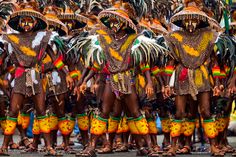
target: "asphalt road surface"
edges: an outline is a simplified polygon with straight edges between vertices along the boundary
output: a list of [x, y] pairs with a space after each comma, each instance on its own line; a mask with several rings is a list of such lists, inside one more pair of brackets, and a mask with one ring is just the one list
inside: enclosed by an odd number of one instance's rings
[[[13, 157], [42, 157], [45, 155], [42, 153], [38, 153], [22, 154], [20, 150], [9, 150], [10, 155]], [[136, 151], [134, 150], [129, 151], [131, 152], [123, 153], [117, 153], [101, 155], [98, 154], [97, 156], [100, 157], [135, 157], [136, 155]], [[206, 152], [200, 153], [202, 152], [192, 152], [192, 154], [190, 155], [177, 155], [177, 157], [199, 157], [199, 156], [203, 157], [207, 157], [211, 156], [210, 153]], [[228, 137], [230, 143], [235, 149], [236, 147], [236, 137]], [[81, 150], [82, 147], [81, 146], [79, 143], [75, 143], [74, 149], [78, 151]], [[156, 138], [158, 138], [158, 144], [161, 145], [163, 137], [164, 136], [160, 135]], [[17, 135], [14, 136], [14, 141], [16, 142], [20, 140], [19, 136]], [[76, 155], [63, 154], [64, 157], [73, 157]], [[0, 144], [2, 144], [3, 139], [3, 135], [0, 135]], [[58, 143], [61, 143], [61, 137], [58, 138]], [[197, 148], [200, 147], [200, 144], [195, 144], [195, 145]], [[226, 154], [226, 157], [230, 157], [232, 155], [230, 154]], [[74, 138], [72, 138], [72, 141], [76, 141], [76, 139]], [[206, 148], [208, 147], [206, 144]]]

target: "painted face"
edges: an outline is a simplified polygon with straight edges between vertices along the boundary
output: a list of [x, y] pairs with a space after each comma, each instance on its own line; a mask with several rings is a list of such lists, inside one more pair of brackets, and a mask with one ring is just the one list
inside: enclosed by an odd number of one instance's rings
[[190, 32], [194, 32], [196, 29], [196, 28], [199, 24], [200, 23], [199, 20], [195, 19], [187, 19], [183, 21], [183, 25], [184, 25], [186, 30]]
[[70, 32], [73, 28], [74, 24], [72, 21], [65, 21], [64, 23], [67, 27], [69, 31], [70, 29]]
[[116, 33], [117, 32], [123, 27], [124, 23], [119, 21], [120, 20], [118, 20], [114, 18], [110, 19], [109, 23], [110, 21], [110, 28]]
[[52, 31], [56, 31], [56, 28], [54, 26], [50, 25], [49, 24], [48, 30]]
[[22, 29], [26, 32], [28, 32], [32, 30], [35, 26], [37, 24], [37, 20], [34, 18], [30, 16], [24, 16], [20, 18], [19, 24]]

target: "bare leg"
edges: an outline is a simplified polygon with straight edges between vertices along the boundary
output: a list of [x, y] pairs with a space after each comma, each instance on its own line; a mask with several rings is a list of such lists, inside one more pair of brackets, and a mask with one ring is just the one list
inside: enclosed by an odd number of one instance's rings
[[[200, 111], [201, 115], [205, 121], [206, 120], [211, 119], [210, 106], [210, 92], [203, 92], [198, 95], [198, 99], [200, 104]], [[217, 146], [216, 138], [212, 137], [208, 137], [210, 141], [211, 149], [211, 151], [214, 155], [215, 153], [218, 154], [222, 155], [225, 153], [221, 153], [221, 151], [217, 148], [216, 144]], [[211, 128], [214, 129], [216, 128]], [[205, 131], [206, 133], [206, 130]]]
[[[45, 97], [44, 93], [39, 93], [41, 94], [38, 94], [34, 96], [33, 95], [33, 100], [35, 104], [35, 108], [37, 113], [37, 116], [44, 116], [46, 113], [45, 101]], [[47, 149], [51, 149], [50, 133], [44, 133], [44, 137], [45, 143]]]
[[[9, 113], [9, 117], [16, 118], [17, 118], [19, 112], [22, 106], [23, 100], [24, 100], [24, 96], [20, 94], [13, 93], [11, 99], [10, 109]], [[4, 140], [2, 146], [3, 149], [7, 149], [10, 141], [11, 141], [12, 137], [12, 135], [4, 135]]]

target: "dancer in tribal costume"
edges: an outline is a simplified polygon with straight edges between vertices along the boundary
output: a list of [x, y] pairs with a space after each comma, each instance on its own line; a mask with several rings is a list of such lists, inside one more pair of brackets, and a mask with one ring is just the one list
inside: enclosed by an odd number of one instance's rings
[[[64, 12], [59, 15], [59, 19], [67, 26], [69, 35], [63, 39], [67, 44], [69, 49], [71, 49], [71, 46], [74, 40], [83, 36], [86, 34], [85, 28], [86, 28], [88, 20], [85, 16], [81, 15], [79, 9], [75, 7], [66, 5], [65, 3], [64, 8]], [[72, 108], [71, 114], [71, 118], [77, 119], [77, 123], [80, 130], [80, 133], [82, 137], [82, 144], [85, 146], [88, 142], [89, 119], [88, 115], [86, 111], [87, 110], [86, 97], [85, 95], [81, 93], [76, 96], [73, 90], [69, 92], [70, 98], [70, 102], [74, 104], [75, 105], [70, 107]], [[83, 71], [84, 69], [84, 64], [81, 56], [79, 55], [74, 51], [69, 51], [64, 54], [65, 60], [68, 65], [70, 72], [71, 77], [73, 78], [76, 84], [81, 84], [80, 80], [82, 76], [83, 78], [87, 71]], [[77, 10], [78, 11], [73, 11], [72, 8], [76, 8]]]
[[[183, 30], [175, 31], [168, 34], [165, 38], [171, 51], [170, 55], [174, 58], [168, 63], [165, 69], [166, 78], [165, 81], [165, 96], [169, 96], [170, 89], [169, 82], [170, 78], [175, 68], [175, 81], [174, 88], [176, 95], [175, 99], [176, 109], [175, 119], [172, 121], [171, 134], [173, 142], [172, 143], [172, 148], [164, 155], [173, 156], [176, 152], [176, 143], [181, 133], [182, 123], [183, 119], [186, 115], [185, 111], [187, 102], [191, 102], [191, 104], [196, 104], [197, 99], [200, 108], [200, 112], [203, 119], [203, 126], [206, 136], [209, 138], [211, 146], [211, 154], [219, 156], [217, 155], [223, 156], [224, 152], [217, 148], [216, 137], [218, 134], [215, 121], [211, 116], [210, 109], [211, 87], [214, 86], [213, 90], [214, 96], [218, 96], [220, 89], [220, 84], [217, 71], [218, 68], [217, 57], [213, 50], [217, 38], [219, 34], [209, 27], [211, 20], [206, 14], [197, 8], [203, 4], [193, 1], [189, 1], [185, 4], [185, 8], [171, 18], [171, 22], [176, 25], [183, 28]], [[190, 138], [194, 130], [195, 123], [193, 121], [196, 113], [188, 115], [188, 126], [185, 130], [187, 136]]]
[[[7, 109], [8, 107], [6, 106], [9, 101], [10, 95], [12, 88], [13, 85], [14, 87], [14, 72], [15, 68], [14, 67], [9, 59], [6, 59], [5, 62], [7, 64], [4, 68], [2, 72], [4, 79], [7, 80], [8, 84], [7, 88], [4, 88], [3, 90], [2, 101], [0, 102], [4, 103], [1, 105], [2, 109], [1, 108], [2, 114], [8, 115], [7, 114]], [[19, 143], [19, 145], [13, 142], [12, 139], [9, 145], [10, 147], [10, 149], [18, 149], [20, 144], [20, 146], [24, 146], [29, 147], [31, 143], [27, 137], [26, 138], [26, 133], [25, 128], [28, 127], [29, 122], [29, 118], [28, 114], [24, 114], [21, 110], [21, 113], [19, 113], [18, 120], [17, 128], [19, 131], [21, 136], [21, 140]], [[1, 7], [0, 15], [1, 13], [2, 22], [1, 26], [3, 26], [2, 29], [4, 32], [4, 34], [9, 33], [10, 33], [11, 30], [9, 28], [6, 24], [8, 19], [10, 15], [11, 14], [18, 9], [18, 8], [17, 4], [11, 1], [3, 1], [0, 3]], [[3, 121], [1, 122], [5, 124], [5, 121]]]
[[[51, 110], [50, 117], [49, 115], [50, 121], [50, 127], [52, 132], [53, 142], [54, 146], [57, 146], [57, 133], [58, 129], [59, 129], [63, 137], [63, 143], [64, 145], [62, 149], [63, 149], [68, 153], [72, 150], [69, 146], [69, 137], [74, 128], [75, 120], [66, 116], [65, 113], [65, 104], [67, 93], [67, 86], [65, 81], [66, 77], [66, 76], [62, 71], [58, 71], [53, 65], [51, 62], [51, 58], [48, 54], [43, 61], [44, 65], [44, 67], [45, 79], [46, 93], [48, 106]], [[51, 7], [46, 7], [44, 11], [45, 17], [47, 18], [49, 25], [49, 29], [58, 32], [61, 37], [66, 36], [67, 36], [68, 32], [66, 25], [61, 22], [57, 17], [57, 15], [61, 13], [60, 12], [58, 8], [50, 6]], [[61, 48], [58, 53], [60, 53], [61, 57], [64, 58], [63, 54], [66, 50], [63, 42], [62, 43], [62, 39], [58, 39], [57, 43]]]
[[[53, 45], [55, 36], [52, 32], [47, 31], [43, 31], [47, 26], [47, 21], [43, 15], [36, 11], [38, 7], [36, 2], [30, 2], [26, 3], [21, 3], [21, 10], [15, 12], [10, 16], [10, 20], [8, 21], [8, 25], [12, 28], [20, 32], [21, 33], [15, 34], [2, 35], [1, 41], [4, 43], [4, 53], [2, 53], [1, 58], [3, 60], [8, 56], [10, 57], [12, 64], [16, 65], [15, 78], [15, 85], [12, 92], [10, 111], [6, 121], [6, 128], [4, 132], [4, 139], [0, 154], [7, 154], [7, 149], [11, 138], [14, 133], [17, 121], [17, 115], [20, 109], [25, 98], [30, 97], [33, 99], [37, 113], [37, 117], [39, 124], [40, 132], [44, 133], [46, 149], [49, 155], [57, 155], [56, 151], [51, 147], [50, 138], [50, 130], [48, 120], [49, 120], [45, 113], [44, 94], [42, 87], [42, 81], [40, 77], [39, 70], [39, 66], [47, 51], [53, 61], [55, 66], [59, 69], [63, 70], [67, 75], [68, 73], [68, 71], [64, 66], [61, 57], [59, 57], [55, 50]], [[68, 75], [66, 78], [68, 84], [72, 85], [73, 81], [71, 77]]]
[[[214, 97], [213, 106], [215, 106], [216, 112], [215, 110], [216, 118], [216, 125], [219, 133], [218, 138], [219, 147], [226, 153], [231, 153], [234, 151], [233, 147], [229, 145], [227, 138], [227, 129], [229, 124], [231, 109], [232, 111], [232, 104], [234, 99], [233, 96], [233, 87], [231, 84], [231, 80], [233, 79], [235, 71], [235, 63], [236, 59], [235, 48], [234, 29], [235, 22], [230, 23], [230, 33], [229, 35], [225, 33], [225, 34], [220, 36], [217, 43], [217, 53], [220, 70], [220, 74], [219, 78], [221, 82], [222, 87], [220, 96], [218, 97]], [[234, 22], [235, 20], [235, 11], [232, 15]]]
[[[159, 53], [163, 53], [166, 49], [160, 46], [153, 41], [143, 36], [136, 35], [137, 29], [131, 18], [127, 14], [123, 7], [115, 7], [103, 11], [99, 14], [100, 24], [100, 28], [95, 30], [93, 34], [97, 34], [98, 35], [89, 36], [78, 41], [77, 44], [83, 54], [85, 53], [85, 64], [89, 66], [91, 62], [95, 63], [92, 69], [98, 70], [103, 64], [108, 69], [109, 75], [107, 75], [107, 81], [105, 87], [101, 114], [93, 118], [90, 131], [91, 133], [91, 140], [90, 144], [81, 154], [81, 156], [93, 156], [97, 138], [106, 132], [106, 125], [116, 97], [117, 98], [123, 100], [127, 107], [132, 118], [128, 123], [133, 124], [130, 128], [131, 133], [136, 134], [140, 137], [144, 137], [148, 135], [148, 125], [146, 119], [141, 114], [138, 107], [138, 103], [136, 93], [132, 84], [132, 77], [130, 69], [136, 66], [140, 66], [142, 63], [149, 64], [151, 58], [155, 60]], [[141, 70], [146, 74], [148, 82], [146, 89], [148, 95], [151, 95], [153, 91], [152, 84], [148, 67]], [[86, 77], [81, 87], [82, 91], [86, 86], [86, 82], [94, 75], [92, 73]], [[147, 147], [151, 148], [150, 140], [146, 139]], [[121, 3], [127, 8], [131, 9], [127, 3]], [[145, 151], [145, 148], [139, 146], [139, 151]], [[147, 45], [147, 50], [150, 49], [150, 51], [145, 51], [142, 47]], [[134, 13], [132, 17], [138, 17]], [[138, 52], [140, 56], [136, 56]], [[145, 57], [145, 54], [150, 57]], [[85, 50], [89, 48], [89, 51]], [[149, 153], [152, 153], [151, 149]]]

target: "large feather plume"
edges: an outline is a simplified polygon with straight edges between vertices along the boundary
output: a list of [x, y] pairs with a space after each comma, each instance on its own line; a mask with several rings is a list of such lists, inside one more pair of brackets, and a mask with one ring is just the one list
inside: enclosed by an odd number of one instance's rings
[[134, 65], [139, 65], [142, 63], [146, 63], [153, 64], [157, 62], [160, 58], [160, 57], [165, 55], [165, 53], [166, 55], [168, 51], [169, 50], [164, 47], [158, 44], [157, 44], [155, 39], [151, 39], [146, 37], [142, 35], [143, 36], [139, 36], [135, 41], [133, 46], [131, 50], [132, 50], [131, 54], [134, 62]]
[[235, 37], [232, 37], [225, 34], [221, 34], [218, 39], [216, 43], [218, 49], [217, 56], [218, 62], [221, 68], [224, 69], [224, 65], [228, 65], [229, 66], [231, 70], [230, 71], [230, 77], [232, 76], [234, 71], [234, 67], [236, 66], [236, 52], [235, 54], [236, 46], [236, 41]]
[[17, 9], [15, 5], [13, 5], [15, 4], [9, 1], [3, 1], [1, 2], [0, 3], [0, 17], [5, 20], [7, 20], [8, 16], [9, 16]]
[[87, 37], [81, 37], [73, 41], [71, 41], [71, 49], [66, 53], [71, 53], [69, 52], [73, 50], [77, 53], [81, 54], [82, 57], [85, 62], [85, 66], [87, 67], [96, 62], [100, 65], [102, 65], [103, 64], [105, 60], [105, 56], [103, 51], [100, 45], [99, 46], [98, 36], [96, 35], [91, 35]]
[[169, 19], [171, 16], [171, 9], [172, 1], [170, 0], [151, 0], [151, 2], [150, 2], [151, 4], [149, 4], [148, 8], [151, 8], [151, 14], [153, 18], [156, 18], [160, 20], [164, 18], [167, 19]]

